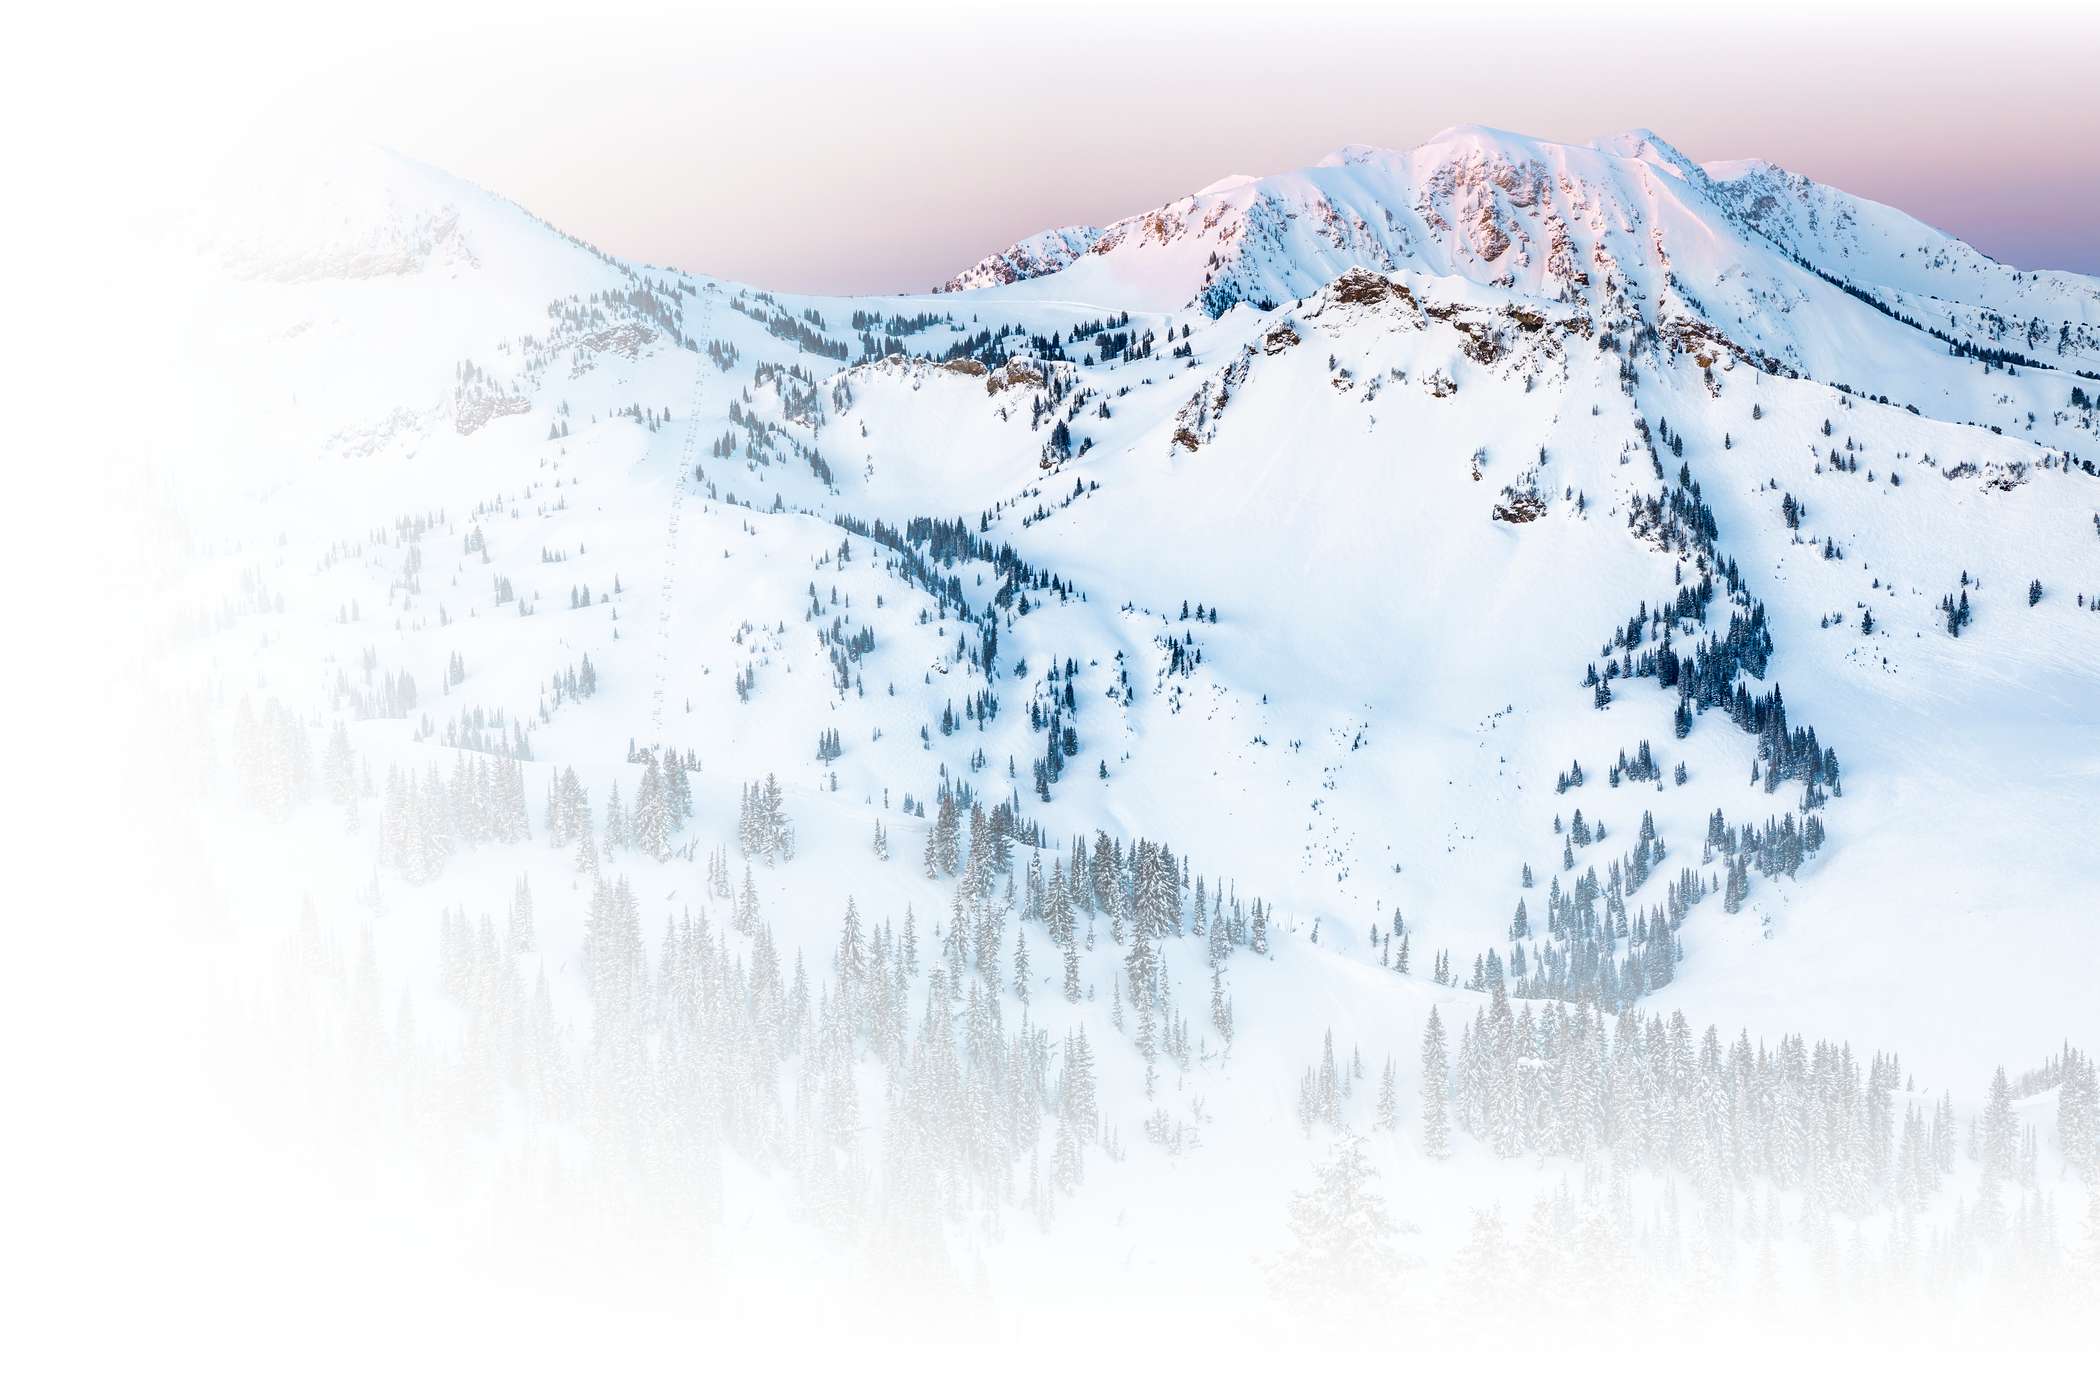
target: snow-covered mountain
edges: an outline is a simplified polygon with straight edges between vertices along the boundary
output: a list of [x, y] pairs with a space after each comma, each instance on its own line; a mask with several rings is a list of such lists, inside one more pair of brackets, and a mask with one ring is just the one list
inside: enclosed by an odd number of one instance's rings
[[[1507, 1199], [1518, 1216], [1599, 1141], [1565, 1126], [1552, 1083], [1614, 1015], [1632, 1076], [1651, 1014], [1749, 1037], [1736, 1061], [1645, 1068], [1646, 1094], [1808, 1095], [1807, 1072], [1748, 1049], [1795, 1033], [1852, 1047], [1814, 1083], [1864, 1080], [1862, 1183], [1842, 1208], [1881, 1230], [2000, 1184], [2009, 1166], [1947, 1162], [1958, 1189], [1923, 1205], [1891, 1165], [1904, 1111], [1977, 1113], [1994, 1067], [2031, 1071], [2016, 1111], [2041, 1142], [2021, 1189], [2085, 1161], [2087, 1119], [2056, 1117], [2094, 1042], [2100, 896], [2100, 281], [2010, 269], [1903, 215], [1757, 162], [1700, 166], [1646, 131], [1575, 148], [1464, 126], [1403, 152], [1347, 148], [1306, 171], [1231, 180], [1106, 228], [1057, 228], [987, 258], [935, 294], [855, 298], [788, 296], [600, 254], [489, 194], [390, 154], [265, 173], [168, 239], [192, 299], [154, 334], [186, 402], [153, 446], [172, 559], [158, 688], [211, 739], [206, 821], [178, 834], [216, 874], [215, 919], [258, 944], [295, 928], [350, 1019], [346, 1053], [425, 1058], [483, 1139], [558, 1155], [622, 1118], [639, 1074], [671, 1117], [634, 1151], [800, 1230], [811, 1260], [912, 1223], [1016, 1287], [1054, 1292], [1112, 1253], [1132, 1297], [1166, 1280], [1252, 1296], [1323, 1122], [1370, 1131], [1388, 1060], [1402, 1128], [1372, 1140], [1437, 1261], [1466, 1241], [1468, 1215], [1427, 1201]], [[912, 1097], [950, 1029], [968, 1042], [947, 1083], [1000, 1106], [996, 1148]], [[1743, 1169], [1740, 1190], [1822, 1219], [1824, 1168]], [[1421, 1047], [1434, 1008], [1460, 1061], [1451, 1086], [1424, 1079]], [[1457, 1116], [1456, 1167], [1422, 1144], [1431, 1098]], [[1096, 1108], [1073, 1107], [1073, 1045], [1091, 1041]], [[1643, 1183], [1709, 1168], [1643, 1145]], [[766, 1047], [730, 1072], [691, 1056], [733, 1040]], [[1050, 1234], [996, 1226], [1026, 1203]], [[1243, 1232], [1204, 1225], [1273, 1201]], [[914, 1196], [907, 1159], [942, 1183]]]
[[1832, 284], [1844, 286], [1882, 314], [1907, 317], [1932, 336], [2076, 370], [2100, 368], [2100, 280], [2066, 273], [2023, 273], [1894, 210], [1860, 200], [1763, 162], [1695, 163], [1649, 131], [1631, 131], [1578, 148], [1467, 125], [1453, 128], [1406, 152], [1348, 146], [1306, 170], [1260, 180], [1238, 177], [1108, 227], [1051, 229], [982, 262], [947, 284], [950, 291], [1052, 277], [1041, 292], [1168, 311], [1194, 305], [1212, 316], [1241, 301], [1267, 306], [1306, 295], [1353, 266], [1450, 278], [1552, 300], [1608, 317], [1641, 309], [1655, 322], [1681, 317], [1711, 323], [1748, 348], [1819, 377], [1842, 372], [1845, 334], [1864, 333], [1874, 314], [1833, 299]]

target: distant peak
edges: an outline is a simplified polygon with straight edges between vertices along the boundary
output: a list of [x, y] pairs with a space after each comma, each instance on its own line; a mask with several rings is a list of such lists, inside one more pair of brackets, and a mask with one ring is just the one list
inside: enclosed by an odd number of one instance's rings
[[1666, 145], [1652, 129], [1644, 127], [1633, 127], [1594, 140], [1590, 145], [1602, 152], [1624, 155], [1634, 155], [1651, 146]]
[[1462, 123], [1444, 128], [1420, 144], [1431, 146], [1469, 142], [1506, 146], [1528, 146], [1538, 144], [1535, 139], [1521, 134], [1476, 123]]
[[1217, 195], [1258, 181], [1259, 177], [1242, 174], [1232, 174], [1213, 182], [1194, 192], [1197, 197]]
[[[1450, 147], [1490, 148], [1503, 153], [1527, 152], [1548, 144], [1524, 135], [1475, 123], [1465, 123], [1444, 128], [1408, 150], [1421, 151]], [[1365, 144], [1349, 144], [1336, 149], [1317, 163], [1321, 168], [1390, 163], [1408, 152]]]
[[1329, 153], [1318, 162], [1316, 168], [1334, 168], [1379, 162], [1391, 156], [1393, 152], [1388, 149], [1360, 143], [1351, 143], [1342, 146]]
[[1636, 127], [1611, 135], [1599, 138], [1590, 143], [1592, 148], [1603, 154], [1648, 162], [1669, 170], [1686, 179], [1693, 179], [1700, 171], [1700, 167], [1680, 150], [1648, 128]]

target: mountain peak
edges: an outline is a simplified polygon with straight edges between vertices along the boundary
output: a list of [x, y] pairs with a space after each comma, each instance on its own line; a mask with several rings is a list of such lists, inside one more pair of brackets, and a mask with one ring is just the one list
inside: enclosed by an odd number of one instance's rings
[[1591, 148], [1603, 154], [1650, 163], [1686, 179], [1697, 179], [1703, 176], [1702, 168], [1680, 150], [1647, 127], [1635, 127], [1592, 141]]
[[1320, 159], [1313, 168], [1320, 169], [1337, 168], [1383, 161], [1396, 154], [1391, 149], [1360, 143], [1350, 143], [1337, 148]]
[[[1353, 266], [1390, 276], [1404, 270], [1471, 283], [1480, 295], [1529, 297], [1585, 310], [1599, 321], [1693, 318], [1777, 365], [1813, 375], [1841, 372], [1838, 348], [1802, 334], [1802, 320], [1783, 308], [1815, 303], [1823, 324], [1837, 324], [1866, 306], [1954, 346], [2000, 340], [2009, 325], [2057, 325], [2051, 348], [2023, 341], [2016, 352], [2045, 364], [2089, 363], [2100, 343], [2091, 313], [2064, 310], [2087, 305], [2089, 281], [2059, 277], [2041, 285], [1911, 218], [1761, 162], [1699, 163], [1650, 129], [1636, 126], [1580, 145], [1544, 140], [1477, 124], [1451, 125], [1406, 151], [1356, 144], [1339, 147], [1315, 165], [1257, 179], [1235, 174], [1161, 207], [1111, 224], [1048, 230], [987, 259], [947, 283], [955, 291], [1057, 276], [1063, 296], [1096, 304], [1171, 313], [1193, 308], [1216, 318], [1238, 304], [1268, 309], [1310, 294]], [[1867, 294], [1845, 306], [1827, 305], [1835, 284]]]
[[1419, 144], [1418, 149], [1444, 145], [1472, 143], [1506, 148], [1517, 147], [1536, 147], [1547, 143], [1526, 135], [1477, 123], [1461, 123], [1443, 128]]
[[1346, 144], [1332, 151], [1315, 164], [1314, 169], [1332, 169], [1363, 165], [1390, 164], [1417, 153], [1433, 152], [1441, 148], [1462, 147], [1478, 150], [1490, 149], [1510, 157], [1529, 156], [1555, 144], [1521, 134], [1476, 123], [1463, 123], [1445, 127], [1413, 146], [1402, 149], [1359, 143]]
[[530, 281], [550, 292], [591, 277], [578, 271], [603, 261], [596, 251], [558, 231], [519, 205], [468, 180], [398, 151], [375, 144], [303, 141], [290, 137], [256, 142], [226, 161], [211, 177], [211, 196], [183, 230], [191, 243], [211, 250], [224, 267], [240, 276], [285, 282], [451, 275], [484, 267], [496, 272], [492, 284], [516, 287]]

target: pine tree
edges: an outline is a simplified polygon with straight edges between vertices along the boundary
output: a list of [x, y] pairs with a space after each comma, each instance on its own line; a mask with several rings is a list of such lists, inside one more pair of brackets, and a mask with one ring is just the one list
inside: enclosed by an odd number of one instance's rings
[[1135, 1041], [1139, 1053], [1149, 1062], [1157, 1051], [1155, 1012], [1158, 988], [1158, 965], [1151, 941], [1141, 929], [1134, 932], [1130, 951], [1125, 959], [1134, 1013], [1136, 1018]]
[[1156, 941], [1175, 931], [1171, 908], [1171, 892], [1174, 886], [1174, 873], [1166, 866], [1162, 848], [1141, 839], [1133, 848], [1134, 924], [1138, 939], [1145, 941]]
[[1045, 896], [1044, 907], [1045, 922], [1052, 941], [1062, 947], [1069, 949], [1073, 947], [1075, 927], [1074, 914], [1066, 882], [1055, 868]]
[[574, 867], [578, 873], [596, 877], [599, 870], [597, 843], [588, 801], [579, 801], [573, 819], [573, 830], [577, 838], [577, 855]]
[[509, 951], [514, 955], [532, 952], [536, 945], [532, 898], [528, 878], [521, 875], [513, 892], [509, 913]]
[[1079, 1135], [1070, 1119], [1060, 1115], [1055, 1138], [1053, 1178], [1057, 1186], [1068, 1194], [1076, 1190], [1083, 1181], [1083, 1154]]
[[787, 816], [781, 790], [775, 775], [768, 772], [759, 802], [760, 826], [766, 858], [769, 864], [783, 863], [792, 859], [794, 851], [792, 828]]
[[929, 830], [925, 863], [928, 876], [955, 876], [960, 870], [960, 820], [952, 792], [943, 790], [935, 822]]
[[868, 974], [867, 956], [862, 937], [863, 923], [854, 898], [848, 895], [837, 956], [838, 994], [845, 1015], [850, 1023], [861, 1007]]
[[633, 822], [634, 843], [642, 853], [660, 862], [668, 858], [670, 852], [671, 810], [655, 750], [644, 750], [642, 754], [643, 773], [638, 787]]
[[608, 856], [631, 844], [627, 814], [623, 805], [617, 780], [611, 786], [607, 801], [603, 841]]
[[1436, 1160], [1449, 1155], [1449, 1138], [1445, 1100], [1449, 1068], [1444, 1030], [1436, 1009], [1432, 1007], [1422, 1040], [1422, 1143], [1425, 1154]]
[[2005, 1070], [2000, 1065], [1993, 1077], [1981, 1125], [1981, 1154], [1986, 1176], [1990, 1178], [2011, 1177], [2018, 1148], [2019, 1127], [2009, 1080]]
[[1311, 1187], [1295, 1196], [1290, 1209], [1291, 1247], [1270, 1267], [1271, 1286], [1287, 1303], [1330, 1319], [1340, 1312], [1367, 1318], [1379, 1315], [1387, 1301], [1401, 1261], [1393, 1242], [1399, 1230], [1373, 1183], [1378, 1173], [1369, 1161], [1364, 1140], [1352, 1135], [1335, 1143]]
[[1093, 1057], [1083, 1024], [1066, 1041], [1064, 1070], [1059, 1085], [1059, 1112], [1061, 1119], [1072, 1124], [1078, 1141], [1083, 1144], [1094, 1141], [1099, 1130]]

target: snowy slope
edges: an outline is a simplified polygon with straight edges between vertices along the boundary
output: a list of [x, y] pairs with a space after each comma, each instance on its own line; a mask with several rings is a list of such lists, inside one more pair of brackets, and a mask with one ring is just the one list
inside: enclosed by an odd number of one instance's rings
[[[1053, 1234], [954, 1227], [955, 1260], [1018, 1290], [1200, 1288], [1254, 1300], [1310, 1152], [1294, 1118], [1298, 1079], [1328, 1032], [1372, 1067], [1349, 1112], [1360, 1128], [1389, 1056], [1411, 1122], [1430, 1007], [1456, 1036], [1490, 997], [1469, 982], [1477, 957], [1543, 957], [1548, 887], [1629, 860], [1646, 816], [1667, 853], [1625, 903], [1644, 918], [1686, 869], [1707, 893], [1668, 940], [1607, 945], [1658, 985], [1626, 1003], [1765, 1039], [1798, 1032], [1901, 1053], [1925, 1108], [2096, 1037], [2100, 694], [2100, 381], [2100, 290], [2090, 278], [2013, 272], [1902, 216], [1758, 164], [1696, 166], [1646, 132], [1576, 148], [1458, 127], [1407, 153], [1348, 148], [1309, 171], [1227, 181], [1131, 221], [1040, 234], [922, 297], [787, 297], [598, 254], [498, 198], [396, 156], [365, 152], [219, 202], [166, 253], [193, 312], [156, 332], [165, 361], [191, 366], [150, 448], [175, 564], [154, 686], [198, 733], [205, 822], [191, 830], [229, 983], [249, 986], [305, 903], [347, 967], [366, 928], [387, 1032], [471, 1066], [483, 1003], [445, 986], [447, 910], [500, 927], [527, 879], [538, 937], [491, 972], [584, 1064], [604, 992], [585, 953], [597, 882], [546, 826], [552, 784], [573, 768], [600, 824], [613, 788], [632, 807], [644, 751], [690, 757], [693, 809], [664, 854], [608, 848], [597, 873], [631, 882], [648, 960], [688, 912], [729, 928], [747, 866], [783, 964], [829, 987], [845, 908], [920, 936], [962, 907], [955, 879], [922, 874], [932, 808], [962, 785], [1037, 829], [1043, 870], [1092, 839], [1163, 841], [1228, 901], [1265, 903], [1271, 948], [1220, 960], [1235, 1036], [1209, 1026], [1212, 966], [1197, 938], [1162, 941], [1170, 1000], [1193, 1042], [1150, 1065], [1132, 1042], [1120, 922], [1075, 951], [1077, 1003], [1041, 919], [1001, 913], [1003, 1025], [1090, 1036], [1118, 1152], [1099, 1146]], [[1761, 741], [1714, 706], [1675, 733], [1679, 692], [1623, 669], [1667, 643], [1688, 658], [1755, 614], [1772, 652], [1737, 681], [1837, 754], [1842, 780], [1752, 781]], [[1503, 1198], [1519, 1216], [1569, 1169], [1462, 1138], [1451, 1165], [1394, 1136], [1376, 1149], [1437, 1261], [1466, 1241], [1466, 1203]], [[459, 838], [433, 869], [402, 865], [399, 783], [477, 756], [518, 755], [532, 839]], [[747, 1216], [728, 1257], [757, 1271], [791, 1221], [798, 1265], [848, 1276], [787, 1128], [725, 1169]], [[1741, 911], [1723, 912], [1727, 856], [1701, 850], [1717, 809], [1730, 829], [1818, 820], [1828, 838], [1791, 872], [1750, 876]], [[780, 1120], [846, 1096], [870, 1130], [887, 1125], [884, 1070], [865, 1055], [843, 1091], [805, 1050], [781, 1068]], [[784, 792], [798, 851], [778, 864], [738, 853], [741, 790], [772, 775]], [[1712, 538], [1666, 529], [1660, 499], [1695, 482]], [[1055, 780], [1036, 785], [1050, 711], [1078, 737]], [[1718, 584], [1704, 616], [1658, 625], [1663, 606], [1705, 577]], [[1030, 946], [1035, 985], [1025, 1007], [1011, 983], [1016, 935]], [[569, 1137], [513, 1104], [532, 1154]], [[1405, 976], [1382, 938], [1400, 914], [1414, 954]], [[338, 791], [327, 758], [339, 722], [354, 759]], [[1952, 636], [1938, 602], [1965, 590], [1972, 619]], [[1934, 330], [2028, 362], [1955, 355]], [[1655, 774], [1607, 778], [1648, 741]], [[1055, 1155], [1048, 1126], [1011, 1172]]]

